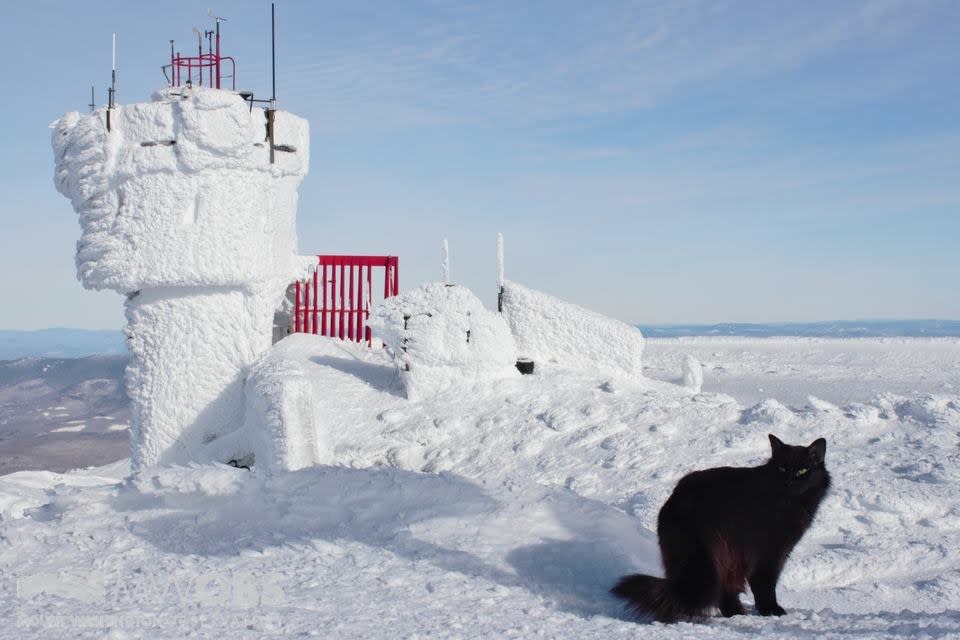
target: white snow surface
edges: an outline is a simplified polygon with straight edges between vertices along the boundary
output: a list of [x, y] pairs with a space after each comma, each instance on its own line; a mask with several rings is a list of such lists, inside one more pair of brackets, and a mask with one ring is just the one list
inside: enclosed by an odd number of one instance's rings
[[233, 431], [242, 424], [244, 407], [242, 380], [246, 368], [271, 346], [273, 317], [288, 284], [302, 269], [303, 260], [296, 254], [297, 189], [309, 165], [309, 129], [306, 121], [283, 111], [275, 114], [275, 143], [293, 151], [277, 151], [271, 164], [264, 109], [250, 107], [237, 93], [197, 87], [175, 87], [158, 91], [151, 102], [117, 106], [111, 113], [112, 128], [107, 131], [105, 107], [88, 114], [68, 113], [52, 125], [56, 188], [72, 202], [82, 228], [76, 255], [78, 275], [87, 289], [111, 289], [125, 295], [128, 347], [131, 356], [125, 379], [132, 406], [131, 451], [133, 467], [196, 461], [204, 444]]
[[638, 328], [510, 281], [504, 281], [503, 286], [503, 313], [515, 338], [520, 357], [533, 359], [538, 367], [556, 364], [562, 367], [618, 372], [630, 375], [641, 375], [644, 337]]
[[509, 377], [520, 375], [516, 369], [517, 351], [508, 326], [501, 315], [487, 310], [479, 298], [462, 286], [439, 283], [429, 283], [385, 300], [373, 310], [368, 323], [376, 337], [380, 339], [394, 356], [407, 397], [411, 399], [426, 398], [454, 385], [466, 382]]
[[[125, 465], [63, 474], [23, 472], [0, 477], [0, 600], [9, 619], [0, 628], [0, 638], [152, 637], [525, 638], [960, 638], [960, 396], [956, 391], [880, 392], [870, 399], [810, 398], [797, 403], [770, 397], [749, 405], [723, 394], [602, 370], [539, 368], [534, 375], [459, 381], [427, 398], [408, 401], [393, 361], [385, 350], [299, 334], [283, 340], [276, 349], [314, 393], [313, 419], [327, 432], [333, 465], [266, 474], [214, 464], [146, 469], [129, 481]], [[714, 617], [673, 625], [637, 624], [606, 591], [620, 574], [660, 570], [653, 530], [657, 511], [679, 478], [695, 468], [760, 464], [768, 455], [768, 432], [800, 445], [824, 436], [834, 485], [813, 525], [789, 559], [778, 589], [787, 617]], [[845, 347], [890, 362], [901, 357], [908, 373], [921, 364], [920, 349], [867, 341]], [[945, 342], [931, 358], [940, 384], [954, 384], [960, 352]], [[796, 352], [768, 344], [761, 361], [786, 367]], [[890, 367], [885, 381], [891, 390], [909, 385]], [[699, 344], [685, 343], [679, 353], [699, 353]], [[679, 356], [670, 364], [673, 379], [681, 371]], [[657, 365], [655, 340], [646, 359]]]

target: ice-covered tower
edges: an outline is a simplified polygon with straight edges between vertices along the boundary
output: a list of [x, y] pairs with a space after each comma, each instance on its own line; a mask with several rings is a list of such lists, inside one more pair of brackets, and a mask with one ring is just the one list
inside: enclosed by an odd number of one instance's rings
[[114, 107], [108, 132], [104, 108], [87, 115], [68, 113], [54, 125], [52, 141], [56, 158], [56, 188], [73, 203], [82, 227], [76, 258], [79, 278], [88, 289], [112, 289], [125, 295], [128, 344], [131, 357], [125, 378], [132, 403], [131, 454], [134, 468], [195, 460], [205, 444], [241, 426], [243, 417], [242, 378], [245, 368], [270, 346], [273, 314], [297, 268], [295, 220], [299, 185], [308, 170], [308, 123], [288, 113], [275, 111], [274, 135], [275, 161], [271, 163], [265, 110], [252, 107], [234, 92], [185, 86], [165, 88], [154, 95], [152, 102]]

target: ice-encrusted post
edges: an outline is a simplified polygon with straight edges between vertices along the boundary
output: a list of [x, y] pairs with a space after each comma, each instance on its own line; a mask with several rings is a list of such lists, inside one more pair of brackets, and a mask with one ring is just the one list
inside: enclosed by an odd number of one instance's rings
[[504, 284], [505, 280], [504, 273], [504, 239], [502, 233], [497, 233], [497, 249], [498, 271], [498, 311], [503, 312], [503, 306]]
[[450, 284], [450, 265], [449, 246], [448, 239], [444, 238], [443, 242], [442, 259], [443, 280], [444, 284]]
[[271, 165], [264, 110], [252, 108], [236, 93], [205, 88], [171, 87], [155, 93], [152, 102], [114, 107], [108, 132], [103, 107], [88, 115], [70, 112], [55, 123], [53, 134], [57, 190], [70, 199], [82, 225], [76, 258], [79, 278], [88, 289], [112, 289], [125, 295], [129, 356], [126, 381], [132, 405], [131, 454], [133, 468], [203, 459], [203, 446], [243, 424], [243, 375], [248, 366], [270, 347], [273, 315], [289, 282], [298, 274], [295, 222], [298, 186], [308, 169], [309, 135], [307, 121], [284, 112], [276, 112], [274, 135], [283, 150]]

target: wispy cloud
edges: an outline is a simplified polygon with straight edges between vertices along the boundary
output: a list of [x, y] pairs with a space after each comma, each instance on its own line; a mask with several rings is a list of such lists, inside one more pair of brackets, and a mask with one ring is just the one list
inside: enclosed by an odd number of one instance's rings
[[[317, 96], [323, 127], [405, 126], [466, 121], [524, 122], [628, 111], [657, 104], [685, 87], [730, 76], [747, 77], [781, 73], [845, 49], [894, 47], [927, 19], [927, 3], [875, 0], [858, 3], [825, 3], [732, 5], [703, 2], [624, 3], [496, 4], [481, 12], [477, 6], [442, 5], [442, 9], [383, 5], [360, 12], [353, 29], [330, 39], [325, 32], [312, 49], [292, 60], [288, 76], [297, 94]], [[417, 23], [429, 17], [429, 28]]]

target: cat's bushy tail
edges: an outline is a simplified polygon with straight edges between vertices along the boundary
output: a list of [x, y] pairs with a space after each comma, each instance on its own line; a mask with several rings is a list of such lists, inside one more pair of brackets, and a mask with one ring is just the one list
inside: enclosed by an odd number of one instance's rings
[[677, 598], [672, 594], [666, 579], [640, 574], [623, 576], [611, 590], [612, 594], [627, 601], [629, 607], [639, 614], [651, 616], [656, 620], [662, 622], [674, 622], [690, 614]]

